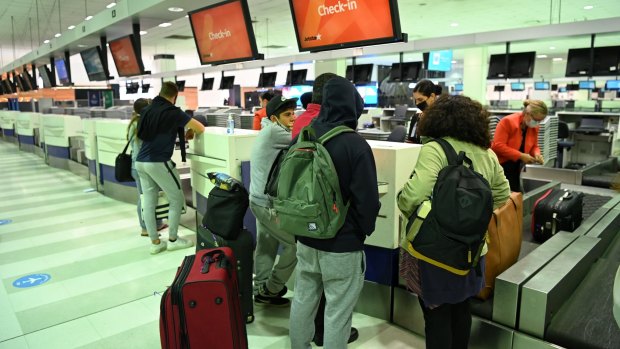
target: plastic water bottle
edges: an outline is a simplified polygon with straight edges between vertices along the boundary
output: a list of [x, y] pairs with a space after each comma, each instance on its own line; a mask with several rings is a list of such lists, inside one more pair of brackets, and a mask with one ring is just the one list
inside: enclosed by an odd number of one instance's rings
[[235, 127], [234, 120], [234, 114], [230, 113], [232, 114], [229, 114], [227, 122], [227, 134], [234, 134], [234, 125]]

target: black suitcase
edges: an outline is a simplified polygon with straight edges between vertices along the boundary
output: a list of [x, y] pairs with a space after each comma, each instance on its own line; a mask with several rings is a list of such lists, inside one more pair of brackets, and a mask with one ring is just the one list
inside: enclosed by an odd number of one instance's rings
[[532, 213], [531, 228], [534, 239], [539, 242], [544, 242], [550, 238], [559, 231], [573, 232], [581, 224], [583, 216], [583, 193], [569, 190], [557, 189], [550, 189], [535, 202]]
[[239, 288], [241, 299], [241, 308], [245, 318], [246, 323], [251, 323], [254, 321], [253, 308], [253, 288], [252, 284], [253, 272], [253, 260], [254, 244], [252, 234], [243, 228], [234, 240], [225, 239], [213, 233], [208, 229], [200, 224], [197, 229], [197, 237], [196, 250], [199, 251], [205, 249], [226, 246], [231, 248], [237, 261], [237, 269]]

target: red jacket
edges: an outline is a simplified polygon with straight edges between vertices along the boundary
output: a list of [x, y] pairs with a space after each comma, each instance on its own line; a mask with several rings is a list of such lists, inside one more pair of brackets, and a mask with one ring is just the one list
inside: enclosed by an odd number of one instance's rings
[[305, 112], [298, 116], [293, 124], [292, 135], [293, 140], [297, 136], [303, 127], [308, 126], [315, 117], [319, 114], [321, 106], [320, 104], [309, 103]]
[[[519, 150], [521, 146], [522, 138], [522, 133], [521, 126], [524, 116], [522, 112], [518, 112], [507, 116], [501, 119], [497, 126], [492, 144], [492, 149], [496, 154], [501, 165], [507, 161], [518, 161], [521, 153]], [[540, 154], [540, 149], [538, 145], [539, 126], [534, 128], [528, 128], [525, 139], [524, 153], [534, 156]]]
[[261, 108], [255, 112], [253, 122], [253, 130], [261, 130], [261, 122], [263, 118], [267, 117], [266, 112], [266, 108]]

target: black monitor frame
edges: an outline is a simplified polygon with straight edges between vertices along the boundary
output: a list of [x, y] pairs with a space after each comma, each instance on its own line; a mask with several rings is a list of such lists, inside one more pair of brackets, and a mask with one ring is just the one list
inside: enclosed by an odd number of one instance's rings
[[[188, 12], [189, 19], [196, 48], [199, 59], [202, 65], [217, 65], [231, 63], [254, 60], [263, 59], [263, 55], [258, 53], [257, 46], [247, 0], [226, 0], [216, 4], [210, 5]], [[234, 2], [240, 2], [242, 9], [246, 30], [251, 51], [251, 56], [247, 57], [240, 57], [216, 61], [206, 61], [202, 59], [196, 35], [192, 21], [192, 15], [196, 13], [200, 12], [228, 4]]]
[[[422, 69], [423, 62], [419, 61], [417, 62], [411, 62], [393, 63], [390, 71], [390, 75], [389, 82], [415, 82], [419, 80]], [[402, 66], [402, 72], [400, 71]]]
[[346, 71], [345, 75], [346, 79], [350, 81], [354, 84], [367, 84], [372, 82], [372, 73], [374, 68], [374, 64], [360, 64], [358, 65], [349, 65], [346, 67]]
[[355, 41], [329, 45], [319, 46], [308, 48], [302, 47], [302, 42], [299, 37], [299, 32], [297, 19], [295, 15], [294, 0], [289, 0], [289, 5], [293, 22], [293, 26], [295, 31], [295, 37], [298, 44], [298, 48], [300, 52], [315, 52], [331, 50], [374, 45], [399, 42], [407, 42], [407, 34], [401, 32], [400, 18], [397, 0], [389, 0], [390, 12], [393, 36], [369, 40]]
[[111, 44], [115, 42], [129, 38], [135, 59], [136, 59], [139, 71], [134, 74], [122, 74], [118, 69], [118, 65], [117, 58], [110, 49], [110, 53], [112, 57], [118, 73], [119, 77], [128, 77], [140, 75], [144, 75], [146, 72], [143, 64], [142, 57], [137, 54], [142, 51], [138, 46], [138, 42], [132, 33], [126, 36], [118, 38], [109, 42]]
[[[516, 79], [521, 78], [529, 78], [533, 77], [536, 55], [536, 51], [530, 51], [526, 52], [521, 52], [511, 53], [507, 55], [505, 54], [491, 54], [489, 61], [489, 67], [487, 77], [487, 79], [503, 79], [512, 78]], [[508, 66], [506, 66], [506, 57], [508, 60]]]
[[275, 87], [275, 84], [277, 76], [277, 72], [261, 72], [259, 76], [259, 79], [257, 87], [261, 87], [265, 88], [270, 87]]
[[43, 81], [43, 87], [46, 88], [51, 88], [56, 86], [56, 79], [54, 75], [53, 77], [51, 70], [46, 66], [48, 65], [42, 65], [37, 68], [41, 77]]
[[201, 88], [200, 90], [203, 91], [209, 90], [213, 90], [214, 82], [214, 78], [212, 77], [210, 78], [204, 78], [202, 79]]
[[222, 76], [220, 83], [219, 89], [222, 90], [228, 90], [233, 88], [234, 84], [235, 77], [234, 75], [232, 76]]
[[307, 73], [307, 69], [301, 69], [297, 70], [290, 70], [287, 72], [287, 76], [285, 85], [287, 86], [291, 86], [306, 85], [307, 81], [306, 79]]
[[[100, 46], [95, 46], [88, 49], [81, 51], [80, 54], [89, 79], [89, 81], [105, 81], [109, 80], [109, 72], [107, 66], [103, 63], [107, 60], [104, 60]], [[103, 70], [102, 72], [89, 72], [87, 67], [87, 63], [86, 61], [89, 57], [84, 57], [89, 54], [94, 54], [90, 57], [95, 57], [99, 61], [94, 61], [95, 64], [99, 64]]]

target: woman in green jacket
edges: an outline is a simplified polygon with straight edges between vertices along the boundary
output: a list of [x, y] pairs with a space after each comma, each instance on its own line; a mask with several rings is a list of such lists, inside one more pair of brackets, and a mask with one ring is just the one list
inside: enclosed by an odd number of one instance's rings
[[[415, 258], [402, 248], [400, 272], [410, 290], [418, 295], [425, 319], [426, 348], [467, 348], [471, 324], [471, 316], [468, 299], [479, 292], [484, 285], [484, 257], [479, 261], [483, 272], [478, 276], [473, 268], [466, 276], [456, 275]], [[490, 149], [491, 143], [488, 118], [489, 114], [479, 103], [464, 96], [443, 96], [425, 111], [425, 117], [420, 120], [419, 132], [428, 139], [435, 138], [444, 138], [457, 152], [464, 151], [473, 164], [475, 171], [480, 173], [488, 182], [492, 191], [494, 209], [500, 207], [508, 200], [510, 193], [509, 184], [494, 152]], [[404, 217], [410, 217], [423, 202], [429, 201], [440, 170], [449, 164], [439, 142], [427, 142], [421, 149], [418, 160], [411, 177], [398, 196], [398, 206]], [[486, 245], [482, 253], [486, 253]]]

